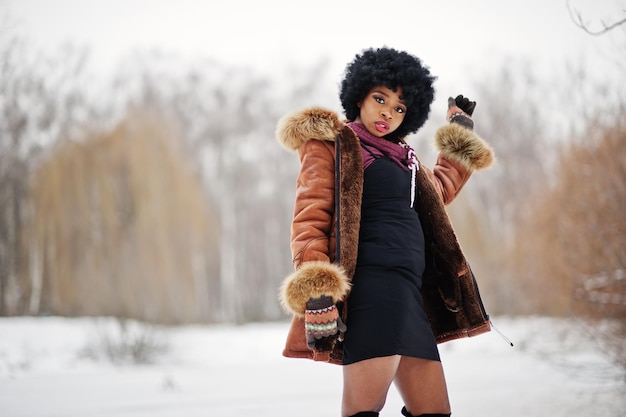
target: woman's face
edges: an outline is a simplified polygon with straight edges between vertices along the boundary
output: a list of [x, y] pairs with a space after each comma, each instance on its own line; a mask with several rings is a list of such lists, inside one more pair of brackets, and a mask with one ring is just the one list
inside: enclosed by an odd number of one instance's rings
[[394, 91], [384, 86], [378, 86], [371, 89], [362, 101], [357, 105], [360, 109], [359, 117], [354, 121], [362, 123], [371, 134], [378, 137], [382, 137], [395, 131], [401, 124], [406, 114], [407, 108], [405, 102], [401, 99], [402, 89], [400, 88]]

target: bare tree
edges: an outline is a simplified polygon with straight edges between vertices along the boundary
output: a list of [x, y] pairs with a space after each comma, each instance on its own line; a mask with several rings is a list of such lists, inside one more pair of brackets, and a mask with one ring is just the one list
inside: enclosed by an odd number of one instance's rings
[[536, 298], [540, 305], [555, 305], [555, 293], [567, 302], [560, 306], [561, 312], [594, 321], [593, 332], [596, 339], [617, 363], [626, 369], [626, 347], [624, 343], [626, 332], [626, 301], [624, 281], [626, 277], [626, 173], [626, 126], [621, 115], [624, 108], [615, 110], [612, 125], [590, 122], [589, 129], [582, 138], [564, 147], [559, 159], [555, 185], [546, 188], [534, 211], [527, 221], [529, 233], [522, 235], [522, 244], [541, 266], [540, 277], [545, 290], [549, 284], [552, 288], [559, 288], [559, 292], [551, 291], [537, 292]]
[[[89, 116], [90, 110], [84, 91], [83, 69], [86, 58], [86, 52], [68, 47], [54, 56], [45, 55], [35, 50], [13, 31], [13, 27], [7, 24], [0, 27], [0, 135], [0, 314], [14, 314], [27, 309], [29, 305], [37, 311], [38, 302], [36, 294], [40, 294], [41, 280], [37, 264], [40, 260], [36, 251], [29, 251], [30, 242], [24, 238], [24, 227], [29, 216], [28, 183], [31, 174], [44, 150], [52, 144], [60, 134], [70, 134], [71, 130], [80, 127], [80, 121]], [[32, 271], [26, 282], [20, 283], [28, 270]], [[35, 290], [25, 292], [24, 288], [31, 287]], [[28, 292], [35, 297], [28, 300]], [[35, 263], [31, 269], [29, 262]]]
[[217, 314], [209, 308], [209, 280], [218, 272], [217, 251], [217, 222], [207, 203], [201, 180], [190, 168], [185, 157], [181, 155], [177, 138], [164, 116], [134, 109], [120, 125], [110, 131], [96, 132], [79, 143], [65, 143], [36, 171], [32, 183], [32, 196], [34, 211], [29, 229], [42, 257], [44, 292], [43, 303], [51, 313], [66, 315], [105, 315], [167, 323], [215, 321]]

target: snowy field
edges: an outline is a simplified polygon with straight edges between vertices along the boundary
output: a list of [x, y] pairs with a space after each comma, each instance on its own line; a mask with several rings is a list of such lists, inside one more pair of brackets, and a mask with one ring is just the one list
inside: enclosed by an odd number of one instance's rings
[[[305, 417], [338, 416], [341, 396], [341, 370], [339, 366], [285, 358], [280, 355], [288, 323], [267, 323], [238, 326], [187, 326], [170, 328], [158, 327], [151, 334], [141, 324], [129, 338], [149, 335], [147, 346], [167, 348], [151, 364], [113, 363], [102, 356], [102, 341], [116, 341], [117, 322], [109, 319], [65, 318], [0, 318], [0, 417], [193, 417], [206, 416]], [[512, 348], [495, 332], [473, 338], [446, 343], [440, 347], [448, 382], [454, 417], [626, 417], [626, 377], [605, 359], [581, 328], [568, 321], [543, 318], [510, 319], [502, 317], [493, 319], [497, 328], [516, 344]], [[399, 416], [402, 403], [393, 387], [381, 416]]]

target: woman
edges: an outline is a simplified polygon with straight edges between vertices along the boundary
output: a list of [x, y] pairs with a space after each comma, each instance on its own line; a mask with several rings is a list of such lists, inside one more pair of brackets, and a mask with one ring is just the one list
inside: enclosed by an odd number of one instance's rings
[[300, 357], [342, 364], [344, 378], [342, 416], [377, 416], [383, 407], [391, 382], [395, 384], [405, 404], [403, 416], [450, 416], [450, 408], [444, 375], [436, 343], [489, 331], [490, 327], [474, 278], [460, 248], [444, 209], [455, 197], [474, 171], [489, 166], [493, 160], [492, 150], [473, 131], [472, 114], [476, 103], [462, 96], [449, 100], [448, 124], [437, 131], [436, 140], [440, 153], [432, 172], [421, 164], [404, 138], [419, 129], [427, 119], [434, 96], [433, 77], [419, 59], [405, 52], [390, 48], [366, 49], [347, 66], [341, 85], [340, 98], [348, 123], [343, 123], [335, 113], [321, 108], [306, 109], [283, 117], [277, 127], [277, 138], [286, 149], [297, 150], [301, 163], [297, 184], [291, 243], [295, 272], [286, 278], [281, 288], [281, 304], [294, 315], [283, 355], [290, 357]]

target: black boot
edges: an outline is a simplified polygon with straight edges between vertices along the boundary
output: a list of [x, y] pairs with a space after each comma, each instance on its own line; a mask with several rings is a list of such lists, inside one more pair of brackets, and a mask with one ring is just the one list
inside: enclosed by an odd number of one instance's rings
[[366, 412], [360, 412], [349, 417], [378, 417], [379, 415], [379, 413], [377, 412], [370, 411]]
[[450, 414], [422, 414], [418, 416], [414, 416], [407, 411], [406, 407], [403, 407], [401, 413], [402, 411], [402, 415], [406, 417], [449, 417], [452, 415]]

